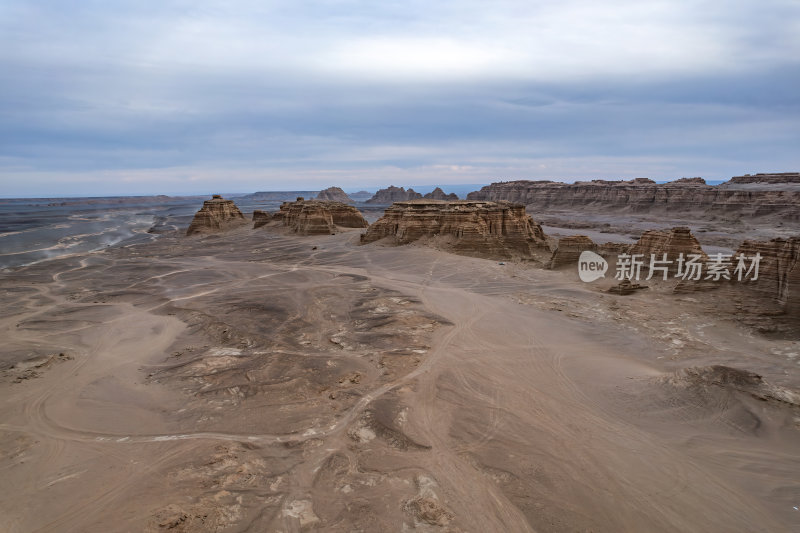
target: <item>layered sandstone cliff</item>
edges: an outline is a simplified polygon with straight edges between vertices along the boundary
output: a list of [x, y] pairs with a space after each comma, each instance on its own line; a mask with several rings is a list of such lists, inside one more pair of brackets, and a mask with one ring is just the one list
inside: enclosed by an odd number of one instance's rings
[[281, 220], [284, 226], [288, 227], [298, 234], [307, 235], [334, 234], [337, 227], [365, 228], [369, 225], [361, 213], [354, 207], [343, 203], [311, 200], [307, 201], [299, 196], [295, 202], [284, 202], [275, 218]]
[[339, 202], [326, 202], [325, 208], [330, 210], [334, 225], [347, 228], [367, 228], [369, 224], [360, 211], [353, 206]]
[[372, 204], [387, 205], [397, 202], [409, 201], [422, 198], [421, 194], [416, 192], [410, 188], [407, 190], [402, 187], [397, 187], [392, 185], [387, 188], [378, 190], [374, 196], [364, 203]]
[[569, 184], [549, 181], [514, 181], [493, 183], [467, 195], [468, 200], [489, 201], [508, 201], [521, 203], [541, 211], [552, 209], [594, 209], [600, 211], [659, 212], [675, 215], [689, 212], [702, 217], [728, 216], [745, 217], [756, 217], [772, 215], [783, 220], [800, 221], [800, 190], [791, 187], [762, 189], [756, 187], [742, 188], [705, 185], [695, 178], [658, 185], [650, 180], [638, 179], [629, 181], [611, 181], [599, 180]]
[[406, 202], [397, 202], [388, 208], [380, 219], [371, 225], [361, 238], [362, 244], [384, 239], [394, 244], [406, 244], [420, 240], [429, 241], [435, 245], [459, 253], [497, 258], [521, 257], [526, 258], [541, 258], [545, 253], [548, 258], [550, 254], [545, 235], [541, 228], [525, 211], [524, 206], [507, 202], [488, 202], [418, 200]]
[[424, 199], [428, 199], [450, 201], [455, 201], [459, 200], [458, 196], [454, 193], [446, 194], [440, 187], [436, 187], [433, 191], [424, 195]]
[[800, 173], [796, 172], [788, 172], [786, 173], [768, 173], [746, 174], [742, 176], [736, 176], [731, 178], [728, 183], [731, 184], [800, 184]]
[[209, 233], [226, 230], [246, 223], [245, 217], [232, 200], [225, 200], [219, 195], [213, 195], [212, 199], [204, 201], [203, 207], [195, 214], [191, 224], [187, 230], [186, 235], [190, 235], [200, 233]]
[[345, 204], [354, 203], [353, 199], [350, 198], [341, 188], [337, 187], [331, 187], [322, 191], [316, 196], [316, 200], [325, 201], [331, 201], [345, 203]]
[[[730, 313], [742, 322], [765, 334], [795, 339], [800, 335], [800, 236], [786, 239], [773, 239], [769, 241], [744, 241], [732, 256], [724, 258], [726, 274], [722, 279], [711, 281], [704, 278], [698, 281], [680, 281], [675, 288], [675, 292], [702, 292], [702, 299], [720, 312]], [[716, 259], [713, 253], [710, 260]]]

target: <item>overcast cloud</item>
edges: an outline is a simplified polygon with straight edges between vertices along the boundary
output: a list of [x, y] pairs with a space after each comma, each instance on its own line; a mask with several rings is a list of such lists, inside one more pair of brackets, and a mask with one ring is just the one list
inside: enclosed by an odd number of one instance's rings
[[800, 1], [567, 1], [557, 2], [505, 1], [411, 2], [323, 1], [162, 1], [146, 7], [142, 1], [59, 1], [3, 0], [0, 6], [0, 178], [2, 196], [235, 192], [252, 190], [488, 182], [501, 179], [563, 179], [701, 176], [716, 180], [747, 172], [800, 170]]

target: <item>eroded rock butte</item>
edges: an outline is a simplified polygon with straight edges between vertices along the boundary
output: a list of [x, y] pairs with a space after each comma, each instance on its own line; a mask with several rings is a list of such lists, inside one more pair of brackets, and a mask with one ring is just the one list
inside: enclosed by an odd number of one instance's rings
[[196, 213], [185, 235], [190, 235], [200, 233], [211, 233], [221, 231], [242, 225], [246, 222], [245, 217], [232, 200], [223, 199], [220, 195], [213, 195], [212, 199], [204, 201], [203, 207]]

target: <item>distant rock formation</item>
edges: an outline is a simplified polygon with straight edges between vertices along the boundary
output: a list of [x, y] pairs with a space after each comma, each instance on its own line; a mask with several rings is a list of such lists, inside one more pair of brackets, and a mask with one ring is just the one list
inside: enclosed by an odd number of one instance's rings
[[402, 187], [397, 187], [392, 185], [387, 188], [378, 190], [374, 196], [364, 203], [373, 204], [388, 205], [397, 202], [403, 202], [422, 198], [421, 194], [416, 192], [410, 188], [407, 190]]
[[[666, 213], [691, 213], [695, 217], [754, 217], [771, 216], [776, 219], [800, 221], [800, 188], [787, 181], [783, 186], [764, 184], [760, 177], [762, 185], [732, 186], [725, 184], [718, 186], [704, 185], [699, 179], [691, 178], [661, 184], [645, 179], [626, 181], [597, 180], [570, 184], [550, 181], [529, 181], [525, 180], [494, 183], [468, 194], [467, 199], [478, 201], [508, 201], [521, 203], [543, 212], [552, 209], [569, 209]], [[791, 180], [784, 175], [780, 179]]]
[[224, 230], [244, 224], [246, 221], [244, 216], [232, 200], [225, 200], [220, 195], [214, 194], [211, 200], [204, 201], [203, 206], [195, 215], [186, 233], [187, 236], [198, 233], [210, 233]]
[[362, 190], [355, 193], [348, 195], [356, 202], [364, 202], [372, 198], [373, 194], [367, 191]]
[[800, 184], [800, 173], [796, 172], [787, 172], [785, 173], [768, 173], [746, 174], [742, 176], [736, 176], [731, 178], [728, 183], [733, 184]]
[[549, 259], [550, 252], [543, 230], [525, 211], [524, 206], [507, 202], [477, 202], [463, 201], [447, 202], [431, 200], [417, 200], [405, 202], [396, 202], [386, 210], [383, 216], [369, 227], [361, 237], [361, 243], [369, 243], [382, 239], [398, 245], [406, 244], [423, 239], [433, 244], [458, 253], [496, 258], [522, 257], [539, 259], [545, 256]]
[[436, 187], [433, 191], [424, 195], [424, 199], [428, 199], [450, 201], [455, 201], [459, 200], [458, 196], [454, 193], [446, 194], [440, 187]]
[[682, 184], [707, 185], [706, 180], [701, 177], [696, 177], [688, 178], [684, 177], [670, 182], [669, 183], [677, 185]]
[[332, 201], [339, 202], [347, 204], [355, 202], [340, 188], [338, 187], [331, 187], [322, 191], [316, 196], [316, 200], [325, 201]]
[[261, 210], [254, 210], [252, 219], [254, 224], [253, 227], [255, 229], [263, 226], [270, 222], [272, 218], [271, 214], [265, 211]]
[[242, 199], [258, 201], [275, 202], [290, 201], [297, 197], [313, 197], [317, 195], [319, 191], [260, 191], [254, 193], [248, 194], [241, 197]]
[[337, 226], [344, 227], [364, 228], [369, 225], [361, 213], [354, 207], [343, 203], [313, 200], [307, 201], [299, 196], [295, 202], [284, 202], [280, 207], [280, 211], [274, 218], [282, 220], [284, 226], [288, 227], [298, 234], [305, 235], [335, 234]]

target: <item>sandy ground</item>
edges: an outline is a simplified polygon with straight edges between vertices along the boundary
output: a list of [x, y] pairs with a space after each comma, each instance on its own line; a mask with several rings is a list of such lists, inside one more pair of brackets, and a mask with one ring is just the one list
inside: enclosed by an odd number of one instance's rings
[[580, 283], [574, 273], [545, 271], [526, 265], [457, 256], [422, 247], [357, 246], [358, 231], [304, 238], [243, 227], [224, 235], [199, 238], [165, 235], [156, 243], [54, 260], [2, 275], [0, 380], [0, 530], [9, 532], [214, 531], [609, 531], [797, 531], [800, 527], [800, 400], [800, 341], [763, 339], [703, 303], [702, 295], [680, 297], [657, 289], [621, 298]]

